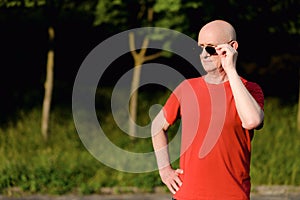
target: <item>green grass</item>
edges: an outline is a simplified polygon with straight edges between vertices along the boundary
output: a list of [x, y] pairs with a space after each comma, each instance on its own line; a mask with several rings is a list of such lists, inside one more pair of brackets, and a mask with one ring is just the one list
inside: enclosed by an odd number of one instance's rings
[[273, 185], [300, 185], [300, 134], [297, 130], [297, 113], [298, 105], [282, 105], [278, 99], [267, 99], [265, 102], [265, 121], [263, 129], [257, 131], [252, 143], [252, 157], [251, 172], [253, 184], [258, 185], [262, 184]]
[[[40, 124], [41, 110], [37, 108], [27, 113], [22, 112], [18, 114], [18, 120], [2, 127], [0, 131], [0, 193], [6, 193], [9, 189], [17, 187], [26, 192], [35, 193], [62, 194], [72, 192], [83, 194], [98, 193], [102, 187], [138, 187], [146, 191], [151, 191], [154, 187], [162, 185], [157, 171], [139, 174], [120, 172], [104, 165], [94, 158], [82, 145], [75, 128], [70, 110], [56, 108], [51, 112], [50, 131], [50, 137], [48, 142], [43, 141], [40, 131]], [[281, 105], [277, 99], [267, 99], [265, 103], [265, 127], [261, 130], [257, 131], [252, 144], [253, 152], [252, 156], [251, 175], [253, 185], [279, 185], [300, 185], [300, 135], [296, 130], [296, 121], [297, 105]], [[104, 129], [109, 131], [111, 140], [120, 147], [138, 152], [152, 151], [151, 139], [136, 140], [132, 141], [118, 129], [113, 121], [111, 114], [102, 112], [100, 118], [103, 122]], [[139, 124], [147, 124], [150, 120], [148, 114], [149, 106], [156, 102], [163, 103], [167, 97], [165, 93], [152, 94], [142, 93], [140, 97]], [[108, 101], [103, 97], [102, 102]], [[110, 92], [106, 92], [106, 97]]]

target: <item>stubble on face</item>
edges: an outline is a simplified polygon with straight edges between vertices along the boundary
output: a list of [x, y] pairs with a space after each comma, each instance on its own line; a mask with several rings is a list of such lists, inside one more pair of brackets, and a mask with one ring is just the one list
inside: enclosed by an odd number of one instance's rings
[[[203, 28], [199, 31], [198, 40], [198, 45], [201, 46], [211, 45], [215, 46], [219, 44], [225, 43], [231, 40], [235, 40], [236, 38], [236, 34], [234, 29], [232, 25], [225, 21], [221, 20], [216, 20], [209, 23], [202, 27]], [[210, 55], [206, 52], [202, 52], [200, 56], [200, 59], [202, 64], [204, 68], [207, 72], [220, 72], [224, 71], [222, 67], [220, 57], [217, 55]]]

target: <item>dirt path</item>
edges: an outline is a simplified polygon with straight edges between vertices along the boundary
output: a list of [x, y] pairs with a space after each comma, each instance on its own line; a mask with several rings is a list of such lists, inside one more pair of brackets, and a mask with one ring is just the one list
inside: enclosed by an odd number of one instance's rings
[[[53, 197], [55, 196], [46, 196], [38, 195], [23, 197], [6, 197], [0, 196], [0, 200], [171, 200], [171, 196], [166, 194], [137, 194], [133, 195], [100, 195], [78, 196], [72, 196], [72, 195]], [[251, 195], [251, 200], [300, 200], [300, 193], [296, 194], [284, 194], [270, 195], [272, 194], [266, 195]]]
[[[156, 193], [152, 194], [136, 193], [138, 194], [133, 194], [111, 195], [88, 195], [84, 196], [74, 195], [52, 196], [44, 195], [35, 195], [19, 197], [14, 197], [0, 196], [0, 200], [171, 200], [171, 195], [166, 193]], [[300, 200], [300, 187], [286, 186], [260, 186], [255, 188], [251, 194], [251, 200]]]

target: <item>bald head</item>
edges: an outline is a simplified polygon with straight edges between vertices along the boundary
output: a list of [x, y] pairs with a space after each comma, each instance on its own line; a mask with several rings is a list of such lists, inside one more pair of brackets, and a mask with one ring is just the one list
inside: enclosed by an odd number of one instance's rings
[[219, 44], [228, 42], [232, 40], [236, 40], [236, 33], [234, 27], [229, 23], [225, 21], [221, 20], [216, 20], [208, 23], [202, 27], [199, 33], [198, 39], [199, 43], [204, 44]]

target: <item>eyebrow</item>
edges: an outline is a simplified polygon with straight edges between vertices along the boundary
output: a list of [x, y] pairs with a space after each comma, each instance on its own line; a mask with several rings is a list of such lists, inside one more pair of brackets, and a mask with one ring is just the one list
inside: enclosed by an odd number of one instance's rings
[[216, 45], [208, 43], [209, 44], [204, 44], [198, 43], [198, 46], [211, 46], [215, 47]]
[[[198, 46], [211, 46], [215, 47], [218, 46], [210, 43], [209, 43], [205, 45], [200, 43], [198, 43]], [[228, 44], [234, 41], [232, 38], [231, 40], [226, 43]]]

